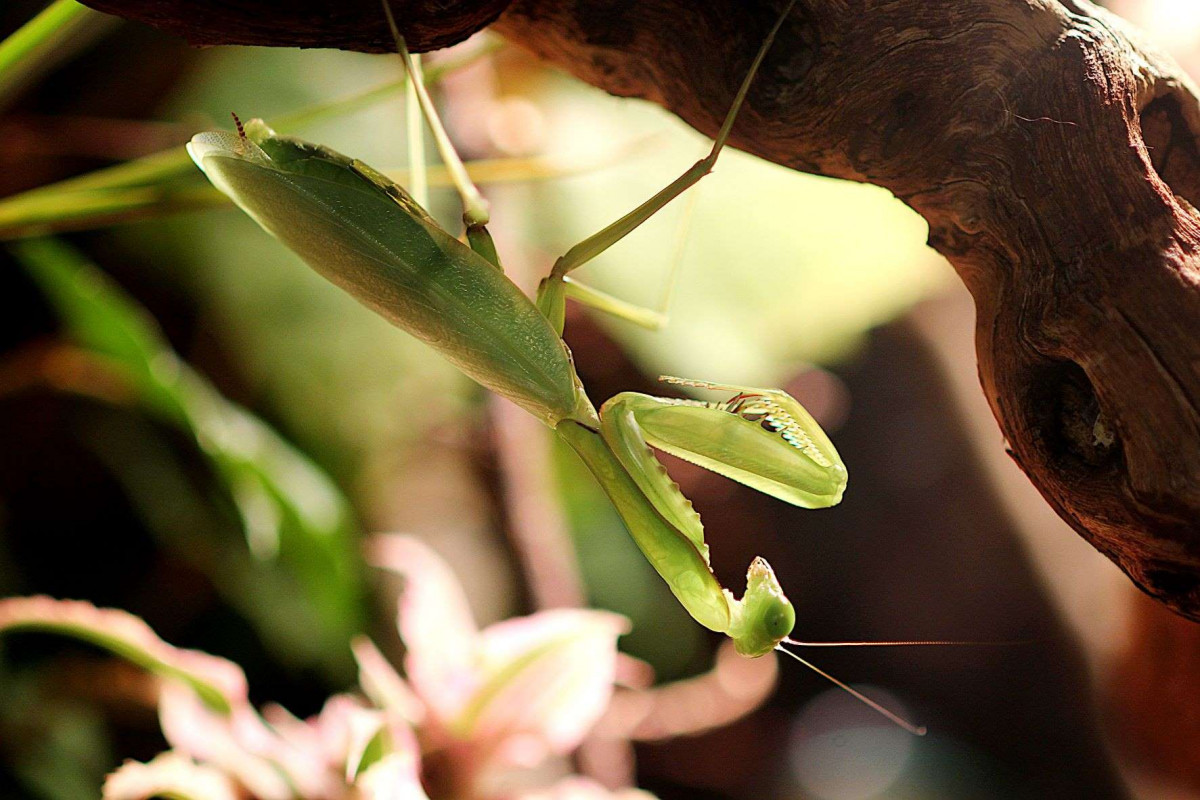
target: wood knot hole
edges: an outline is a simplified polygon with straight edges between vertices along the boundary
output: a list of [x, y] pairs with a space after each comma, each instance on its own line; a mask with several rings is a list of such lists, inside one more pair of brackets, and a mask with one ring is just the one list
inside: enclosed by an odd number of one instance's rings
[[1055, 460], [1094, 471], [1113, 465], [1120, 456], [1120, 440], [1113, 421], [1106, 415], [1085, 372], [1078, 364], [1068, 361], [1056, 361], [1044, 372], [1033, 393], [1034, 405], [1043, 442]]
[[1165, 94], [1153, 100], [1142, 111], [1140, 117], [1141, 132], [1152, 166], [1160, 178], [1177, 198], [1181, 198], [1194, 207], [1200, 208], [1200, 148], [1197, 144], [1196, 133], [1192, 131], [1185, 118], [1179, 100], [1172, 94]]

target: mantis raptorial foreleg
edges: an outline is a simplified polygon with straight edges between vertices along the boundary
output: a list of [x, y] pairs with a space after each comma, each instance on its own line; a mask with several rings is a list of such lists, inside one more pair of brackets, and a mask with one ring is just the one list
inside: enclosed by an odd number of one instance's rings
[[538, 292], [538, 307], [560, 334], [563, 328], [566, 296], [565, 278], [573, 270], [587, 263], [615, 244], [712, 171], [719, 155], [726, 143], [751, 84], [776, 35], [793, 8], [796, 0], [790, 0], [766, 36], [737, 92], [709, 153], [655, 195], [624, 216], [574, 246], [555, 262], [549, 276], [543, 280]]
[[[621, 393], [608, 400], [601, 409], [601, 432], [612, 441], [628, 436], [630, 426], [637, 425], [635, 434], [642, 442], [797, 506], [815, 509], [834, 505], [841, 501], [848, 474], [832, 442], [804, 407], [786, 393], [778, 390], [719, 384], [663, 376], [663, 381], [696, 388], [734, 393], [728, 400], [715, 402], [662, 398], [636, 393]], [[628, 463], [631, 471], [643, 471]], [[631, 448], [617, 449], [618, 455]]]
[[[676, 383], [735, 392], [731, 400], [713, 403], [658, 398], [633, 392], [616, 395], [601, 407], [599, 436], [605, 456], [614, 459], [622, 469], [613, 469], [592, 451], [599, 447], [578, 431], [560, 429], [620, 508], [620, 496], [635, 497], [641, 505], [642, 527], [653, 532], [651, 547], [634, 538], [697, 621], [730, 636], [741, 653], [754, 656], [775, 648], [794, 626], [795, 614], [767, 561], [757, 557], [748, 571], [746, 594], [738, 601], [726, 590], [714, 591], [703, 527], [698, 515], [650, 449], [656, 447], [791, 503], [808, 507], [830, 506], [841, 500], [847, 472], [831, 442], [799, 403], [783, 392], [670, 379]], [[723, 605], [726, 613], [714, 619], [701, 615]], [[657, 542], [669, 542], [671, 557], [653, 546]], [[632, 481], [638, 491], [619, 488], [619, 481]]]

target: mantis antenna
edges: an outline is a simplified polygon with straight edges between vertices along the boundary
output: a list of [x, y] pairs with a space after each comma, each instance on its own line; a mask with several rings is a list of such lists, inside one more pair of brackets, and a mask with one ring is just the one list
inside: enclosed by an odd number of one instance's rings
[[[780, 643], [775, 649], [789, 656], [814, 672], [828, 680], [903, 729], [916, 736], [924, 736], [927, 732], [926, 727], [914, 725], [865, 695], [804, 659], [797, 654], [784, 648]], [[791, 639], [785, 639], [784, 641], [796, 644]]]
[[1032, 643], [1033, 640], [998, 641], [928, 640], [867, 641], [832, 641], [812, 642], [796, 640], [786, 636], [775, 649], [789, 656], [846, 691], [865, 704], [902, 728], [915, 735], [924, 736], [928, 730], [923, 726], [915, 726], [836, 678], [821, 670], [795, 653], [782, 647], [784, 643], [799, 647], [880, 647], [903, 646], [1007, 646]]
[[794, 646], [809, 647], [875, 647], [898, 646], [997, 646], [997, 647], [1030, 644], [1036, 640], [988, 641], [938, 640], [884, 641], [835, 641], [813, 642], [795, 640], [786, 637], [783, 641]]

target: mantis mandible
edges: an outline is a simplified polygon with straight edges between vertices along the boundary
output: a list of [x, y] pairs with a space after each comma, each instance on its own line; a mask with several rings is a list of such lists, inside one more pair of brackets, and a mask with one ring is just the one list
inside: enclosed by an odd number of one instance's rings
[[[586, 395], [562, 337], [567, 297], [619, 314], [628, 304], [571, 282], [569, 273], [605, 251], [710, 172], [724, 146], [758, 68], [794, 4], [792, 0], [768, 32], [735, 96], [709, 154], [640, 206], [572, 248], [554, 264], [532, 303], [505, 275], [487, 229], [488, 206], [465, 172], [420, 80], [411, 82], [434, 139], [463, 200], [465, 244], [438, 225], [408, 192], [362, 162], [297, 139], [276, 135], [261, 119], [237, 124], [237, 132], [201, 132], [187, 146], [193, 159], [216, 187], [318, 272], [399, 327], [429, 344], [478, 383], [509, 399], [544, 422], [580, 456], [614, 504], [635, 542], [690, 615], [704, 627], [729, 635], [742, 655], [760, 657], [790, 641], [796, 614], [767, 561], [757, 557], [749, 567], [745, 594], [739, 600], [713, 576], [700, 518], [650, 450], [653, 446], [800, 507], [819, 508], [840, 502], [848, 473], [831, 441], [798, 402], [782, 391], [673, 379], [673, 383], [732, 394], [725, 401], [705, 402], [622, 392], [597, 409]], [[410, 77], [415, 68], [386, 0], [382, 4]]]

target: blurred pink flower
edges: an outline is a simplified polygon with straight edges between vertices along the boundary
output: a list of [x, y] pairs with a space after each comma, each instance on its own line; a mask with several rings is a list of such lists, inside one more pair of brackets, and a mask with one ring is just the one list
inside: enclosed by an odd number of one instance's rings
[[629, 629], [627, 619], [613, 613], [580, 609], [556, 609], [508, 620], [478, 630], [462, 588], [444, 561], [418, 540], [399, 535], [376, 536], [372, 549], [372, 562], [401, 575], [405, 580], [398, 611], [398, 630], [407, 649], [403, 664], [407, 683], [366, 642], [355, 643], [362, 674], [361, 682], [375, 702], [421, 725], [421, 733], [429, 746], [463, 752], [483, 762], [476, 766], [533, 766], [550, 756], [572, 752], [608, 707], [617, 670], [617, 638]]
[[638, 789], [610, 790], [591, 780], [575, 776], [570, 776], [547, 788], [520, 795], [519, 800], [655, 800], [653, 795]]
[[[160, 720], [165, 737], [175, 752], [229, 775], [256, 800], [331, 800], [339, 798], [426, 798], [419, 779], [420, 752], [414, 735], [406, 723], [367, 705], [350, 695], [334, 695], [320, 713], [309, 720], [299, 720], [278, 706], [268, 706], [261, 717], [249, 707], [234, 710], [232, 715], [223, 715], [207, 707], [187, 688], [169, 683], [163, 687], [160, 699]], [[375, 795], [364, 788], [372, 770], [385, 772], [393, 782], [392, 789], [406, 793]]]
[[209, 800], [428, 800], [420, 776], [423, 758], [434, 757], [445, 794], [459, 799], [501, 795], [522, 800], [629, 800], [647, 796], [638, 792], [613, 794], [588, 781], [568, 780], [526, 795], [499, 787], [515, 784], [540, 786], [547, 778], [524, 770], [575, 750], [609, 705], [617, 672], [617, 639], [629, 626], [624, 618], [608, 612], [568, 609], [546, 611], [477, 629], [461, 587], [446, 564], [426, 546], [409, 537], [388, 536], [375, 539], [375, 561], [404, 577], [397, 624], [406, 648], [403, 678], [365, 637], [353, 643], [365, 699], [345, 694], [332, 696], [318, 715], [302, 721], [278, 706], [267, 706], [261, 714], [249, 703], [245, 675], [235, 663], [203, 653], [176, 648], [162, 641], [143, 621], [125, 612], [43, 597], [0, 599], [0, 631], [31, 630], [60, 633], [89, 641], [144, 666], [163, 679], [159, 699], [160, 724], [172, 750], [145, 764], [128, 762], [106, 781], [103, 800], [146, 800], [159, 796]]
[[98, 608], [83, 602], [34, 597], [0, 599], [0, 632], [28, 630], [65, 634], [96, 644], [153, 671], [163, 679], [159, 703], [160, 723], [172, 750], [143, 765], [130, 761], [110, 775], [103, 792], [103, 800], [146, 800], [160, 796], [212, 800], [427, 800], [419, 779], [420, 754], [414, 734], [406, 722], [390, 712], [371, 708], [349, 694], [332, 697], [318, 716], [302, 722], [276, 706], [266, 710], [270, 723], [249, 704], [245, 675], [236, 664], [204, 653], [176, 648], [162, 641], [143, 621], [124, 611]]
[[146, 764], [129, 761], [108, 776], [102, 792], [103, 800], [140, 800], [157, 797], [185, 797], [191, 800], [238, 800], [239, 794], [233, 781], [222, 772], [211, 767], [199, 765], [184, 755], [167, 751]]

